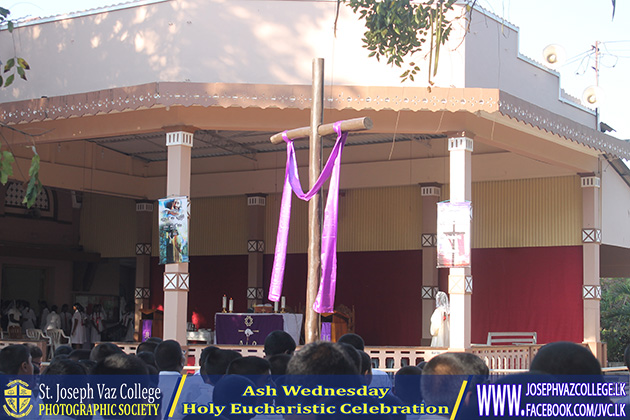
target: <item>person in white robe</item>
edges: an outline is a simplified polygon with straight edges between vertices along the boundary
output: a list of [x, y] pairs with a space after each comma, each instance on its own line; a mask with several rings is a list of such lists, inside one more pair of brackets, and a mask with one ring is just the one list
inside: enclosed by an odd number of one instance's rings
[[450, 341], [450, 309], [448, 297], [445, 292], [439, 291], [436, 296], [436, 308], [431, 316], [430, 331], [432, 336], [431, 347], [449, 347]]

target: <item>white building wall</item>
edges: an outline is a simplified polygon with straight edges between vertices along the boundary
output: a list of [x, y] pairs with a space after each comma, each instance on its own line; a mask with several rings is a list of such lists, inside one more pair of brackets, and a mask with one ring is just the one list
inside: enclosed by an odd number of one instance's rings
[[560, 96], [560, 79], [558, 74], [533, 60], [519, 54], [519, 35], [518, 28], [505, 21], [500, 20], [489, 13], [483, 14], [476, 9], [470, 22], [470, 31], [466, 37], [466, 74], [465, 79], [466, 87], [489, 88], [497, 88], [556, 114], [561, 115], [591, 128], [595, 128], [596, 123], [595, 112], [577, 104], [559, 100]]
[[[377, 62], [362, 45], [364, 23], [347, 7], [342, 5], [334, 32], [337, 0], [257, 0], [158, 0], [139, 6], [116, 6], [97, 13], [84, 13], [73, 17], [22, 25], [15, 30], [13, 39], [7, 31], [0, 33], [0, 57], [12, 56], [14, 39], [19, 54], [31, 64], [28, 83], [18, 80], [8, 89], [0, 89], [0, 101], [8, 101], [65, 95], [163, 81], [214, 83], [283, 84], [311, 84], [312, 58], [322, 57], [326, 60], [325, 85], [400, 86], [400, 75], [405, 69]], [[434, 87], [467, 87], [496, 88], [588, 126], [594, 126], [594, 114], [559, 101], [559, 80], [556, 74], [518, 56], [518, 33], [516, 28], [505, 22], [501, 22], [488, 13], [475, 10], [469, 28], [467, 19], [456, 20], [448, 42], [441, 48], [438, 74], [433, 79]], [[421, 64], [421, 73], [403, 86], [428, 86], [429, 53], [424, 51], [409, 59]], [[457, 5], [450, 17], [461, 16], [465, 9]]]
[[602, 244], [612, 245], [626, 248], [630, 248], [630, 189], [613, 168], [604, 160], [602, 166]]

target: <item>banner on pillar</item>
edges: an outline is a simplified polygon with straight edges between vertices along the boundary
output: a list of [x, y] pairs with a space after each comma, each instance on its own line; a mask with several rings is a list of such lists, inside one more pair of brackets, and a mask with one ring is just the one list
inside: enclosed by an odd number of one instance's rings
[[454, 203], [446, 201], [437, 204], [437, 267], [441, 268], [458, 267], [470, 267], [471, 242], [470, 237], [472, 213], [472, 207], [470, 201]]
[[185, 263], [189, 262], [188, 247], [189, 204], [189, 198], [186, 196], [176, 196], [159, 199], [159, 247], [160, 257], [159, 264]]

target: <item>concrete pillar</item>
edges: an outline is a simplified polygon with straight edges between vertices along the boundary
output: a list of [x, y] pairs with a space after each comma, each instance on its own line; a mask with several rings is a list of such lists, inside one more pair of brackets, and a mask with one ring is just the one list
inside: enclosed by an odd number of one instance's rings
[[422, 208], [422, 234], [421, 238], [422, 254], [422, 335], [421, 346], [428, 346], [431, 344], [430, 324], [430, 319], [435, 307], [435, 299], [438, 289], [437, 248], [437, 203], [440, 199], [441, 189], [438, 184], [421, 184]]
[[[188, 263], [165, 264], [164, 281], [164, 339], [174, 339], [182, 345], [187, 345], [186, 331], [187, 327], [187, 301], [189, 285]], [[167, 177], [167, 196], [190, 196], [191, 164], [191, 153], [193, 145], [193, 129], [184, 131], [180, 129], [166, 133], [166, 143], [168, 150]]]
[[137, 239], [135, 251], [136, 255], [135, 300], [135, 306], [134, 339], [137, 341], [142, 341], [141, 332], [142, 309], [148, 309], [150, 294], [150, 259], [152, 252], [152, 246], [153, 202], [143, 201], [136, 201], [137, 228]]
[[261, 304], [263, 300], [263, 258], [265, 247], [264, 239], [265, 227], [265, 216], [266, 194], [253, 194], [247, 196], [248, 212], [248, 238], [247, 242], [248, 258], [248, 278], [247, 297], [248, 307], [250, 308], [257, 304]]
[[581, 176], [583, 204], [583, 227], [582, 231], [583, 253], [583, 316], [584, 320], [583, 325], [584, 339], [598, 359], [603, 360], [600, 332], [600, 301], [601, 297], [600, 270], [601, 219], [600, 212], [600, 178], [593, 175]]
[[[471, 348], [471, 306], [472, 282], [471, 267], [449, 268], [448, 287], [450, 302], [450, 349], [462, 351]], [[469, 133], [460, 133], [448, 137], [448, 148], [450, 156], [450, 203], [456, 203], [471, 201], [472, 182], [471, 167], [471, 157], [473, 149], [473, 139]]]

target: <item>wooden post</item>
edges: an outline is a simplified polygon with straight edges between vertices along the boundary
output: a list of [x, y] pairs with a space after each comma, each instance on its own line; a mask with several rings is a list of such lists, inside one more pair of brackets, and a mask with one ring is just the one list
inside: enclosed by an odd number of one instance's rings
[[[289, 130], [285, 133], [291, 140], [309, 136], [309, 189], [313, 187], [322, 170], [322, 158], [323, 148], [320, 136], [328, 135], [334, 133], [334, 124], [323, 124], [323, 91], [324, 59], [318, 58], [313, 60], [312, 104], [310, 126]], [[309, 201], [309, 234], [308, 257], [307, 289], [305, 315], [305, 344], [318, 340], [320, 335], [318, 314], [312, 309], [318, 292], [321, 274], [321, 241], [322, 209], [321, 192], [319, 192]], [[352, 131], [368, 130], [372, 128], [372, 121], [366, 117], [342, 121], [340, 127], [343, 132]], [[283, 141], [282, 133], [277, 133], [270, 138], [271, 142], [277, 144]]]
[[[322, 215], [321, 190], [309, 202], [309, 231], [307, 288], [305, 318], [305, 344], [311, 343], [319, 339], [319, 318], [313, 307], [318, 291], [321, 274], [321, 237]], [[312, 70], [313, 74], [312, 87], [311, 129], [309, 145], [309, 190], [315, 184], [321, 172], [322, 166], [322, 155], [323, 151], [321, 139], [317, 129], [323, 122], [323, 90], [324, 58], [313, 59]]]

